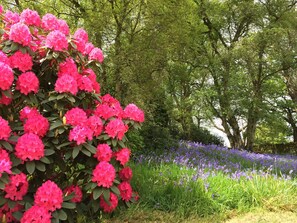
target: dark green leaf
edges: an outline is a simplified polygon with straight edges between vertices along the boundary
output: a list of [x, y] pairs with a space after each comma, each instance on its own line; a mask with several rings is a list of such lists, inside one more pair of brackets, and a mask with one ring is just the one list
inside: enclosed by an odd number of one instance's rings
[[70, 209], [75, 209], [76, 205], [75, 203], [63, 202], [62, 205], [63, 208]]
[[1, 141], [1, 143], [8, 151], [12, 152], [13, 151], [13, 147], [10, 145], [11, 144], [5, 141]]
[[29, 174], [33, 174], [35, 170], [35, 162], [33, 161], [29, 161], [27, 162], [26, 163], [26, 170], [27, 170]]
[[72, 193], [71, 193], [63, 198], [63, 201], [68, 201], [72, 199], [75, 195], [73, 191]]
[[44, 172], [46, 170], [45, 165], [44, 163], [38, 161], [37, 163], [36, 161], [36, 169], [37, 169], [42, 172]]
[[42, 162], [46, 164], [50, 164], [51, 162], [47, 157], [43, 157], [39, 160]]
[[2, 196], [0, 196], [0, 206], [1, 206], [6, 203], [7, 203], [7, 199]]
[[105, 189], [103, 193], [103, 197], [105, 201], [109, 206], [110, 204], [110, 200], [109, 202], [110, 196], [110, 191], [107, 189]]
[[56, 152], [52, 149], [45, 149], [45, 156], [49, 156], [55, 153]]
[[119, 189], [115, 186], [114, 185], [111, 187], [111, 191], [117, 195], [120, 195], [120, 193]]
[[91, 155], [91, 154], [88, 150], [84, 149], [80, 150], [87, 156], [90, 157]]
[[58, 120], [53, 123], [51, 123], [50, 130], [56, 129], [57, 128], [64, 125], [63, 124], [60, 120]]
[[115, 147], [117, 146], [117, 140], [116, 139], [112, 139], [112, 146]]
[[80, 147], [76, 146], [73, 148], [72, 155], [73, 159], [75, 159], [79, 153], [80, 149], [82, 148]]
[[71, 142], [66, 142], [61, 144], [57, 147], [60, 149], [61, 148], [69, 145], [73, 143]]
[[124, 141], [118, 141], [118, 143], [122, 148], [126, 148], [126, 145], [122, 142]]
[[17, 220], [20, 220], [22, 218], [23, 214], [20, 212], [13, 212], [12, 216], [13, 215]]
[[67, 214], [62, 210], [60, 210], [58, 211], [59, 219], [63, 221], [67, 220]]
[[94, 189], [93, 194], [93, 199], [96, 200], [103, 194], [103, 189], [102, 188], [98, 188], [98, 187]]
[[92, 154], [95, 154], [97, 150], [95, 146], [94, 148], [94, 146], [87, 143], [86, 143], [84, 144], [83, 144], [85, 148], [89, 150]]

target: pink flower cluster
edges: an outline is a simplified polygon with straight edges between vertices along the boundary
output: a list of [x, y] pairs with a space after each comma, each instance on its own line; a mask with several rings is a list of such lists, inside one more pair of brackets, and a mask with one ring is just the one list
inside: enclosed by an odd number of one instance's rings
[[27, 193], [29, 185], [27, 180], [27, 176], [23, 173], [21, 173], [19, 174], [10, 176], [9, 181], [9, 183], [5, 185], [4, 191], [6, 192], [5, 198], [8, 198], [15, 201], [22, 200], [24, 195]]
[[124, 122], [120, 119], [115, 119], [113, 120], [112, 120], [106, 125], [105, 130], [108, 135], [112, 138], [117, 138], [119, 140], [123, 140], [121, 139], [125, 136], [124, 135], [128, 130], [128, 126], [124, 124]]
[[129, 181], [131, 180], [133, 175], [132, 172], [131, 168], [129, 167], [125, 167], [119, 171], [119, 176], [122, 181]]
[[8, 121], [7, 121], [0, 116], [0, 140], [5, 140], [7, 141], [10, 136], [11, 133], [11, 129], [8, 123]]
[[112, 151], [109, 145], [107, 144], [99, 144], [97, 147], [97, 151], [95, 155], [93, 156], [100, 162], [104, 161], [109, 162], [111, 160], [112, 156]]
[[140, 123], [144, 122], [144, 112], [138, 108], [135, 104], [129, 104], [129, 106], [128, 104], [124, 110], [124, 118], [127, 118], [137, 122], [141, 122]]
[[48, 180], [39, 187], [36, 192], [34, 199], [34, 204], [40, 207], [44, 207], [46, 210], [50, 211], [54, 211], [61, 208], [62, 207], [63, 199], [63, 194], [61, 189], [53, 182], [49, 180]]
[[16, 84], [16, 89], [19, 90], [20, 90], [20, 92], [26, 95], [27, 95], [31, 92], [37, 93], [39, 89], [39, 80], [36, 75], [32, 72], [25, 72], [27, 73], [23, 73], [20, 75]]
[[12, 163], [10, 159], [9, 155], [7, 151], [1, 148], [0, 149], [0, 177], [3, 175], [1, 174], [5, 172], [11, 174]]
[[120, 162], [120, 164], [124, 166], [128, 161], [129, 161], [131, 152], [128, 148], [124, 148], [119, 151], [115, 153], [116, 160]]
[[130, 184], [131, 183], [129, 183], [125, 181], [121, 183], [118, 186], [119, 192], [120, 190], [120, 195], [122, 198], [122, 200], [127, 201], [129, 201], [131, 199], [132, 195], [132, 188]]
[[113, 184], [116, 174], [115, 168], [109, 163], [105, 161], [103, 161], [98, 164], [97, 165], [93, 171], [93, 175], [92, 180], [94, 182], [96, 182], [99, 187], [102, 186], [108, 188], [110, 188]]
[[19, 138], [15, 147], [15, 155], [20, 159], [24, 161], [31, 160], [38, 160], [42, 157], [44, 156], [44, 145], [42, 141], [38, 136], [38, 135], [31, 133], [26, 133], [20, 137]]
[[118, 204], [118, 198], [115, 194], [111, 192], [110, 194], [109, 203], [109, 204], [104, 200], [103, 196], [100, 196], [100, 203], [99, 203], [101, 208], [102, 208], [104, 212], [110, 213], [114, 211]]
[[41, 206], [34, 205], [26, 211], [25, 212], [20, 221], [22, 223], [27, 223], [31, 222], [38, 223], [51, 223], [51, 215], [50, 213], [45, 207]]
[[17, 204], [12, 208], [9, 207], [7, 203], [3, 205], [0, 209], [0, 219], [3, 220], [5, 219], [7, 223], [8, 222], [17, 222], [17, 220], [13, 215], [13, 213], [18, 211], [22, 209], [22, 206], [18, 204]]
[[1, 72], [0, 79], [0, 89], [4, 90], [8, 90], [11, 86], [13, 82], [14, 79], [13, 72], [9, 65], [5, 63], [1, 62], [0, 63], [0, 74]]

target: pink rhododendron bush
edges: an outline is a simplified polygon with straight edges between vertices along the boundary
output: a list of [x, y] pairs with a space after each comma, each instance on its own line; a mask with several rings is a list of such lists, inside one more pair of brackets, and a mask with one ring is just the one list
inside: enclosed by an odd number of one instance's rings
[[0, 161], [0, 222], [38, 222], [42, 223], [66, 221], [75, 223], [77, 215], [83, 215], [98, 220], [101, 212], [111, 213], [120, 205], [128, 205], [138, 199], [138, 195], [131, 187], [132, 170], [128, 166], [131, 152], [127, 145], [127, 139], [126, 134], [130, 129], [139, 128], [144, 119], [144, 114], [135, 104], [130, 104], [123, 108], [118, 101], [109, 94], [100, 95], [100, 88], [95, 71], [99, 69], [104, 58], [102, 51], [89, 42], [87, 32], [80, 28], [71, 34], [66, 22], [50, 14], [40, 17], [37, 12], [27, 9], [19, 14], [4, 10], [0, 6]]

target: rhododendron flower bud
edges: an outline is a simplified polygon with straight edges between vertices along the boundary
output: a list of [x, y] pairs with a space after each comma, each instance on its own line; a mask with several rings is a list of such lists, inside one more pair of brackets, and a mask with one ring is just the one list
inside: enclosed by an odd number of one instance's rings
[[55, 91], [56, 91], [60, 93], [66, 93], [68, 92], [73, 94], [74, 96], [78, 92], [78, 88], [76, 80], [71, 76], [67, 74], [64, 75], [58, 78], [55, 84]]
[[44, 30], [50, 31], [57, 30], [59, 26], [59, 23], [57, 18], [53, 15], [49, 13], [47, 14], [45, 14], [42, 18], [42, 23], [41, 25]]
[[4, 15], [4, 21], [7, 25], [10, 24], [10, 25], [13, 24], [18, 23], [20, 21], [20, 17], [18, 13], [15, 13], [9, 10], [8, 9]]
[[24, 125], [24, 129], [25, 133], [33, 133], [41, 137], [44, 137], [49, 129], [49, 124], [48, 119], [39, 114], [37, 114], [37, 115], [29, 117], [26, 121]]
[[122, 181], [129, 181], [131, 180], [133, 175], [132, 172], [131, 168], [129, 167], [124, 167], [123, 169], [119, 171], [119, 176]]
[[9, 57], [12, 69], [13, 68], [18, 68], [20, 71], [25, 72], [32, 69], [33, 64], [32, 59], [32, 57], [27, 53], [23, 53], [20, 51], [18, 51], [13, 54], [13, 55]]
[[90, 140], [92, 140], [93, 136], [93, 132], [89, 127], [85, 126], [75, 126], [74, 128], [70, 130], [69, 137], [69, 141], [76, 141], [76, 144], [79, 145], [85, 143], [87, 139]]
[[120, 119], [114, 119], [116, 120], [111, 120], [107, 125], [105, 129], [106, 132], [110, 137], [115, 138], [117, 137], [117, 139], [122, 140], [122, 139], [124, 135], [128, 130], [128, 126], [124, 124], [122, 120]]
[[42, 157], [44, 156], [44, 145], [40, 138], [36, 135], [32, 133], [27, 133], [25, 134], [19, 138], [15, 147], [15, 155], [20, 159], [24, 161], [29, 160], [38, 160]]
[[0, 104], [8, 105], [12, 102], [12, 96], [10, 92], [10, 95], [11, 97], [7, 97], [3, 92], [1, 93], [2, 95], [0, 99]]
[[128, 104], [124, 110], [124, 118], [127, 118], [133, 120], [133, 121], [142, 122], [144, 121], [144, 115], [143, 111], [139, 109], [136, 105], [132, 104]]
[[118, 185], [119, 192], [120, 190], [120, 195], [122, 198], [122, 200], [127, 201], [129, 201], [131, 199], [132, 195], [132, 188], [130, 184], [131, 183], [125, 182], [123, 182]]
[[89, 60], [95, 60], [101, 63], [103, 62], [104, 58], [103, 52], [102, 52], [100, 48], [95, 47], [89, 54]]
[[44, 183], [38, 188], [34, 197], [34, 204], [45, 208], [50, 211], [56, 211], [54, 210], [59, 209], [62, 207], [63, 199], [63, 194], [61, 189], [53, 182], [49, 180]]
[[92, 181], [96, 183], [99, 187], [101, 186], [109, 188], [113, 185], [113, 182], [115, 178], [116, 174], [115, 168], [109, 163], [105, 161], [98, 163], [97, 165], [93, 171], [93, 174]]
[[82, 195], [82, 191], [80, 187], [75, 185], [72, 185], [64, 189], [63, 193], [67, 195], [66, 196], [71, 194], [74, 193], [74, 197], [71, 199], [71, 203], [72, 202], [76, 203], [81, 202], [83, 194]]
[[28, 25], [39, 26], [40, 26], [41, 22], [40, 16], [39, 15], [37, 11], [29, 10], [31, 9], [26, 9], [21, 13], [20, 17], [20, 21]]
[[94, 115], [95, 116], [90, 116], [87, 121], [87, 125], [93, 132], [93, 134], [95, 137], [100, 135], [102, 133], [103, 129], [103, 124], [101, 120], [98, 116]]
[[22, 217], [20, 221], [22, 223], [32, 223], [30, 222], [39, 223], [51, 223], [51, 215], [49, 211], [44, 207], [42, 206], [35, 205], [33, 206], [27, 210], [25, 212]]
[[50, 48], [56, 51], [62, 51], [67, 49], [68, 47], [68, 41], [66, 35], [61, 32], [57, 30], [56, 30], [49, 33], [46, 38], [46, 42], [45, 45]]
[[86, 123], [87, 119], [87, 115], [85, 111], [83, 109], [76, 107], [77, 108], [73, 108], [65, 113], [66, 120], [66, 124], [69, 124], [74, 126], [78, 125], [82, 125], [82, 124]]
[[13, 215], [13, 213], [18, 211], [22, 209], [23, 208], [22, 206], [18, 204], [14, 205], [14, 207], [12, 208], [9, 207], [7, 203], [3, 205], [0, 209], [0, 218], [1, 220], [5, 219], [7, 223], [8, 222], [18, 222], [16, 218]]
[[118, 204], [118, 198], [114, 193], [110, 192], [109, 204], [104, 200], [103, 196], [100, 196], [100, 203], [99, 203], [101, 208], [102, 208], [104, 212], [109, 213], [113, 212], [117, 206]]
[[9, 65], [6, 64], [2, 62], [0, 62], [0, 89], [4, 90], [8, 90], [11, 86], [13, 82], [14, 78], [13, 72]]
[[8, 137], [9, 139], [11, 133], [11, 129], [9, 125], [8, 121], [7, 121], [0, 116], [0, 140], [8, 140]]
[[119, 151], [115, 153], [116, 160], [120, 162], [122, 166], [123, 165], [124, 165], [129, 161], [131, 152], [128, 148], [124, 148]]
[[0, 149], [0, 178], [2, 175], [2, 173], [7, 172], [5, 173], [11, 174], [12, 163], [10, 159], [9, 155], [7, 151], [1, 148]]
[[93, 156], [98, 159], [97, 160], [101, 162], [104, 161], [109, 162], [111, 159], [112, 155], [112, 151], [109, 145], [107, 144], [100, 144], [97, 146], [97, 150], [95, 155]]
[[24, 46], [29, 46], [32, 39], [32, 36], [28, 27], [28, 26], [22, 23], [17, 23], [13, 25], [12, 24], [9, 35], [9, 40], [11, 40]]
[[20, 90], [20, 92], [26, 95], [27, 95], [31, 92], [37, 93], [39, 89], [39, 80], [36, 75], [32, 72], [25, 72], [27, 73], [23, 73], [20, 75], [16, 84], [16, 89], [19, 90]]
[[12, 200], [18, 201], [23, 199], [23, 196], [25, 196], [28, 190], [28, 186], [29, 187], [26, 175], [24, 173], [20, 173], [20, 174], [10, 176], [9, 181], [9, 183], [5, 185], [4, 191], [6, 192], [5, 198], [8, 198]]
[[35, 116], [39, 116], [40, 114], [36, 108], [31, 108], [27, 106], [25, 106], [20, 112], [20, 120], [23, 121], [27, 119]]

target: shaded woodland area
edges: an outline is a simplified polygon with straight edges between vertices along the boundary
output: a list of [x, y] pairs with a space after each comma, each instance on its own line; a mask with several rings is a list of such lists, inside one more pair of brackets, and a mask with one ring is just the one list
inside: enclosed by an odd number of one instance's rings
[[36, 10], [41, 14], [51, 13], [67, 21], [73, 31], [82, 26], [86, 29], [93, 44], [102, 48], [105, 55], [102, 74], [98, 77], [102, 94], [107, 92], [116, 97], [125, 105], [132, 101], [146, 112], [146, 121], [141, 132], [129, 136], [135, 147], [160, 148], [168, 147], [177, 139], [182, 139], [212, 143], [220, 143], [221, 139], [209, 133], [203, 126], [214, 126], [225, 133], [232, 147], [243, 148], [251, 150], [255, 144], [272, 143], [297, 142], [297, 121], [296, 114], [297, 92], [297, 23], [296, 0], [134, 0], [5, 0], [1, 2], [6, 9], [21, 10], [28, 8]]

